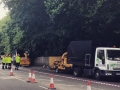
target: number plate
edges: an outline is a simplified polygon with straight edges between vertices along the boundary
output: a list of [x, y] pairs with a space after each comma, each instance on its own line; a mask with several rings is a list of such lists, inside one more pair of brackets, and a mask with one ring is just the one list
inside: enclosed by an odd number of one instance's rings
[[116, 73], [116, 75], [120, 75], [120, 73]]

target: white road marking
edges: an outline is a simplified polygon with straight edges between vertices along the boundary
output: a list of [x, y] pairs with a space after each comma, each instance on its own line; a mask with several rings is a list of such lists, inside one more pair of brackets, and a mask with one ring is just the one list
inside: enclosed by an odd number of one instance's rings
[[28, 75], [17, 75], [19, 77], [26, 76]]
[[26, 82], [26, 81], [17, 77], [14, 77], [14, 78], [24, 82]]
[[97, 90], [105, 90], [103, 89], [92, 87], [93, 88]]
[[44, 89], [49, 89], [43, 86], [37, 85], [40, 87]]
[[54, 85], [66, 86], [80, 86], [78, 85], [72, 85], [60, 84], [56, 84]]
[[40, 75], [40, 77], [51, 78], [47, 76], [44, 76]]
[[4, 73], [0, 72], [0, 74], [7, 75]]
[[14, 77], [10, 76], [2, 76], [4, 77], [0, 77], [2, 79], [14, 79]]
[[[14, 78], [19, 80], [22, 81], [27, 82], [25, 80], [18, 78], [20, 77], [12, 76], [3, 76], [5, 77], [0, 77], [0, 78], [5, 79], [14, 79]], [[4, 73], [0, 72], [1, 73], [4, 75], [7, 75]]]
[[2, 79], [15, 79], [26, 82], [25, 80], [18, 78], [20, 77], [12, 76], [2, 76], [4, 77], [0, 77]]
[[[39, 80], [49, 81], [51, 80], [45, 79], [36, 79]], [[53, 80], [56, 81], [64, 81], [62, 80]]]
[[[47, 79], [45, 80], [50, 80], [50, 77], [46, 76], [39, 75], [41, 76], [39, 77], [45, 78], [49, 78]], [[62, 81], [64, 80], [54, 79], [54, 81]]]
[[[38, 79], [36, 80], [45, 81], [49, 81], [51, 80], [43, 79]], [[59, 82], [60, 81], [64, 81], [62, 80], [53, 80], [57, 82], [58, 81]]]

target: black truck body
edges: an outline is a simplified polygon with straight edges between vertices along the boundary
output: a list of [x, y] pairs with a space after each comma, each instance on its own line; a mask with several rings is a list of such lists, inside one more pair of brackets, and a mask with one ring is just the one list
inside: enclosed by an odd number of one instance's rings
[[101, 42], [97, 43], [99, 42], [94, 42], [91, 40], [85, 40], [87, 41], [83, 40], [85, 41], [71, 41], [69, 45], [67, 50], [68, 54], [67, 56], [68, 60], [68, 63], [70, 63], [74, 65], [76, 65], [85, 66], [85, 62], [86, 60], [84, 59], [87, 59], [86, 54], [90, 54], [91, 55], [90, 59], [90, 63], [89, 67], [93, 67], [94, 66], [95, 52], [96, 48], [99, 47], [113, 47], [114, 44], [112, 43], [103, 43], [105, 42], [99, 43]]
[[[87, 54], [91, 54], [91, 59], [90, 66], [93, 66], [94, 64], [94, 60], [93, 62], [94, 58], [94, 54], [92, 54], [92, 49], [93, 49], [91, 44], [93, 43], [90, 41], [74, 41], [70, 42], [70, 43], [67, 50], [68, 54], [67, 56], [68, 60], [68, 63], [70, 63], [74, 65], [75, 66], [76, 64], [76, 66], [80, 65], [81, 66], [85, 66], [85, 55]], [[94, 51], [93, 53], [95, 53]]]

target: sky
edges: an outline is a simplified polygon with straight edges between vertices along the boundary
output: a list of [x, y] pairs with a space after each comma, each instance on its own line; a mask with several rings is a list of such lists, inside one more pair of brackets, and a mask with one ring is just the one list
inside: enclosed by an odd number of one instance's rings
[[0, 5], [0, 19], [1, 19], [7, 15], [5, 14], [9, 11], [8, 10], [3, 8], [4, 5], [2, 5], [4, 4]]

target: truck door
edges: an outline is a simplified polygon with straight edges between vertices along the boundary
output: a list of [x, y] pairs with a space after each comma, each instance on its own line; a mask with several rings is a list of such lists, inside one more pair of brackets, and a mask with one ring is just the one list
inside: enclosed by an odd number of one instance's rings
[[97, 50], [97, 55], [96, 62], [96, 66], [99, 66], [100, 64], [100, 66], [105, 64], [105, 55], [104, 50]]
[[85, 66], [90, 66], [90, 62], [91, 54], [86, 54], [85, 57]]

